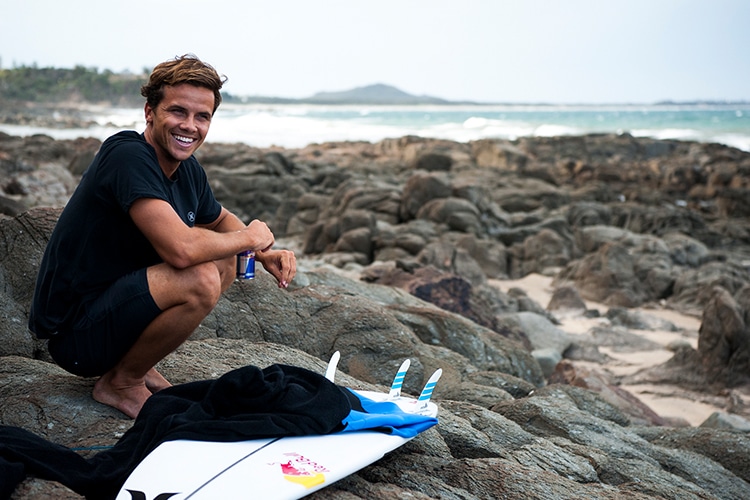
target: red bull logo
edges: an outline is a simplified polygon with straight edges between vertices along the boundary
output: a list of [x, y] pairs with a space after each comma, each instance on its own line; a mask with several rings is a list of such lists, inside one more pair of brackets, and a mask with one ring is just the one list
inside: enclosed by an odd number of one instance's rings
[[278, 464], [285, 479], [289, 481], [303, 486], [308, 489], [321, 484], [326, 480], [325, 473], [330, 472], [328, 469], [298, 453], [291, 452], [289, 453], [284, 453], [284, 459], [271, 465]]

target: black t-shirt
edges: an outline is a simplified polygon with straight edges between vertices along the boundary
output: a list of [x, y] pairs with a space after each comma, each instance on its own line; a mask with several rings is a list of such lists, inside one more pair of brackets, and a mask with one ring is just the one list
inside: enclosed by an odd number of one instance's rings
[[142, 198], [160, 199], [169, 202], [186, 225], [209, 224], [217, 219], [222, 208], [214, 197], [203, 169], [194, 156], [182, 162], [172, 179], [166, 178], [159, 165], [155, 151], [140, 134], [128, 130], [108, 138], [103, 144], [62, 213], [48, 243], [40, 268], [30, 315], [29, 328], [40, 338], [46, 338], [70, 324], [82, 305], [99, 294], [120, 277], [140, 269], [162, 262], [156, 251], [130, 218], [129, 209], [136, 200]]

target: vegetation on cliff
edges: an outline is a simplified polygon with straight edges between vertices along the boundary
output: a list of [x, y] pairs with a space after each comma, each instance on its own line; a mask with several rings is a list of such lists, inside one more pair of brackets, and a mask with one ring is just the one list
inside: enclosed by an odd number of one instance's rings
[[23, 101], [51, 103], [76, 102], [91, 102], [95, 103], [106, 102], [114, 104], [137, 104], [141, 102], [140, 87], [148, 76], [144, 73], [139, 75], [128, 73], [115, 73], [109, 70], [100, 71], [96, 68], [87, 68], [83, 66], [77, 66], [72, 69], [30, 66], [23, 65], [9, 69], [0, 69], [0, 99], [8, 101]]

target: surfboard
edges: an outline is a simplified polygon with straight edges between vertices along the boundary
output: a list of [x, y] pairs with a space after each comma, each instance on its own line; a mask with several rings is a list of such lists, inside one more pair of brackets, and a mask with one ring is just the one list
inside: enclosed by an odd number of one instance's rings
[[[352, 390], [363, 402], [364, 408], [377, 408], [378, 414], [388, 422], [390, 412], [397, 419], [404, 417], [418, 421], [423, 417], [425, 424], [404, 432], [386, 433], [379, 430], [362, 429], [331, 434], [263, 439], [235, 442], [218, 442], [183, 440], [167, 441], [155, 448], [132, 472], [117, 495], [116, 500], [211, 500], [218, 499], [298, 499], [327, 486], [365, 467], [412, 439], [420, 432], [436, 423], [438, 407], [429, 399], [443, 371], [439, 369], [431, 376], [418, 398], [403, 397], [401, 390], [410, 362], [407, 358], [400, 367], [388, 393]], [[333, 383], [340, 354], [337, 350], [327, 366], [325, 376]], [[351, 425], [358, 429], [361, 422], [352, 421]]]

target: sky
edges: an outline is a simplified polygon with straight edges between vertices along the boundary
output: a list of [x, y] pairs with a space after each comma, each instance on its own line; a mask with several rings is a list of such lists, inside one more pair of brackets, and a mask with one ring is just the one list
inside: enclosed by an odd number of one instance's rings
[[450, 100], [502, 103], [610, 104], [705, 100], [750, 101], [750, 0], [377, 0], [212, 0], [129, 0], [121, 3], [98, 0], [25, 0], [4, 4], [0, 18], [0, 69], [27, 65], [68, 68], [80, 65], [101, 70], [140, 72], [181, 54], [193, 53], [228, 77], [224, 90], [232, 94], [300, 98], [324, 91], [338, 91], [378, 83], [389, 84], [414, 95], [427, 95]]

